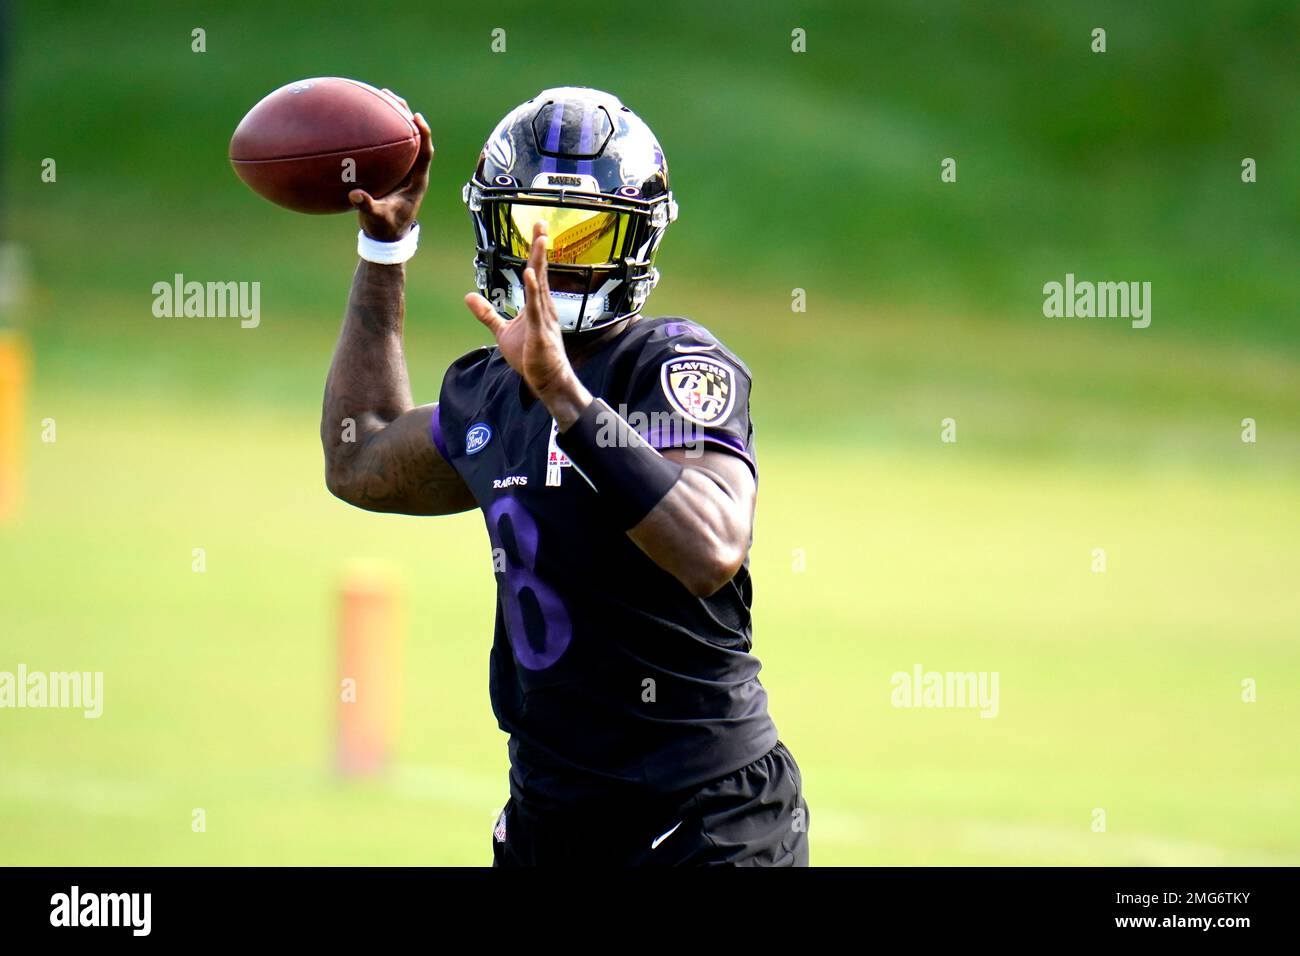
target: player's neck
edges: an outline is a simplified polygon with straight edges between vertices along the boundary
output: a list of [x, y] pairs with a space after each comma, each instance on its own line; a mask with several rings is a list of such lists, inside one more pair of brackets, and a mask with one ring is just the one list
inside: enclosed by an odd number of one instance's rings
[[633, 316], [593, 332], [564, 335], [566, 353], [573, 368], [577, 369], [599, 351], [629, 328], [640, 316]]

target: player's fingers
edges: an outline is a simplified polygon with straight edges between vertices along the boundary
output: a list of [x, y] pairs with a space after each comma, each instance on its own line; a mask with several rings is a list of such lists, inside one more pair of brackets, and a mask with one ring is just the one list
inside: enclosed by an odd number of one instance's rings
[[536, 276], [536, 282], [542, 294], [549, 295], [549, 285], [547, 277], [547, 254], [552, 245], [545, 222], [538, 221], [534, 226], [532, 244], [529, 257], [529, 267], [533, 269]]
[[525, 319], [535, 331], [544, 331], [549, 325], [558, 321], [549, 292], [542, 283], [538, 274], [531, 266], [524, 270], [525, 302]]
[[534, 320], [541, 316], [540, 301], [541, 295], [536, 270], [530, 265], [524, 269], [523, 277], [525, 296], [525, 310], [530, 320]]
[[417, 161], [423, 161], [427, 164], [434, 154], [434, 148], [431, 139], [431, 129], [422, 113], [415, 113], [414, 122], [421, 135], [421, 143]]
[[543, 252], [540, 262], [540, 267], [537, 273], [537, 281], [542, 301], [548, 311], [553, 307], [550, 297], [548, 270], [548, 254], [551, 247], [551, 238], [544, 232], [541, 238]]
[[395, 92], [388, 88], [383, 88], [382, 91], [388, 94], [401, 103], [403, 107], [409, 111], [410, 109], [406, 100]]
[[534, 308], [534, 318], [540, 325], [548, 320], [556, 321], [557, 317], [554, 302], [551, 296], [548, 274], [548, 252], [551, 247], [551, 241], [546, 224], [542, 221], [534, 224], [533, 240], [529, 261], [533, 276], [531, 288], [526, 282], [527, 300]]
[[496, 337], [506, 325], [505, 321], [500, 318], [495, 309], [489, 301], [478, 293], [470, 293], [465, 296], [465, 302], [471, 313]]
[[408, 196], [418, 202], [423, 196], [428, 187], [430, 165], [435, 151], [431, 139], [431, 131], [421, 115], [416, 113], [416, 124], [420, 134], [420, 145], [413, 165], [395, 191]]
[[528, 266], [535, 272], [539, 272], [544, 266], [548, 241], [545, 238], [545, 226], [541, 221], [534, 224], [533, 236], [528, 257]]
[[427, 122], [421, 113], [416, 113], [415, 118], [415, 123], [420, 133], [420, 146], [412, 171], [418, 176], [422, 176], [427, 183], [428, 172], [435, 150], [432, 143], [431, 130]]
[[351, 204], [362, 212], [374, 214], [375, 210], [374, 205], [374, 200], [366, 191], [359, 189], [355, 189], [349, 192], [348, 197]]

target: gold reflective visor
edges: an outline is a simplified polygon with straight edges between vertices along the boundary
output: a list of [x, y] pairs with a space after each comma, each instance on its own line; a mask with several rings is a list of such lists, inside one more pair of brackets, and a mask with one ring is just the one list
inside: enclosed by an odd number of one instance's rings
[[529, 256], [535, 224], [544, 221], [552, 244], [547, 254], [547, 263], [566, 265], [607, 265], [615, 262], [627, 233], [629, 214], [625, 212], [607, 211], [590, 208], [513, 203], [497, 203], [496, 210], [498, 245], [507, 254], [525, 260]]

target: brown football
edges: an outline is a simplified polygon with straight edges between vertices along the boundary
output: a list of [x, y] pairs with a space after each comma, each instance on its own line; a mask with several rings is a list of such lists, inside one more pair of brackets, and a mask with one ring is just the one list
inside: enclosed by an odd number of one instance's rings
[[420, 134], [409, 111], [392, 95], [361, 82], [345, 78], [327, 77], [302, 80], [277, 89], [258, 102], [237, 126], [230, 143], [230, 160], [238, 176], [255, 192], [274, 203], [299, 212], [317, 214], [349, 211], [348, 192], [360, 188], [377, 198], [398, 187], [411, 168], [419, 149]]

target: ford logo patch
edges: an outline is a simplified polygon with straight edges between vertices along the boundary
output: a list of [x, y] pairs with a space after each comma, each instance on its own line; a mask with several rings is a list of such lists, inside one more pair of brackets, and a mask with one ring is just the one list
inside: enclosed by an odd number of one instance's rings
[[476, 423], [469, 428], [466, 434], [466, 453], [471, 456], [482, 450], [487, 444], [492, 436], [491, 428], [485, 423]]

